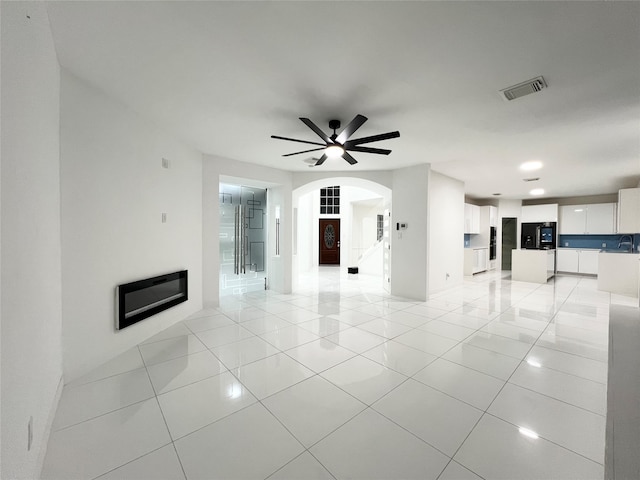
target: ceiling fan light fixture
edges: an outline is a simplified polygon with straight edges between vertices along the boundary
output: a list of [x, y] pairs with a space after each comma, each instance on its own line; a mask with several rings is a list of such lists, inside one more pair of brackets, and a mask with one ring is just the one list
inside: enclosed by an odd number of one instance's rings
[[341, 157], [344, 153], [344, 148], [339, 145], [335, 144], [327, 147], [324, 151], [324, 152], [328, 157], [332, 158], [336, 158]]
[[392, 150], [362, 146], [365, 144], [400, 137], [400, 132], [396, 131], [370, 136], [351, 139], [352, 135], [367, 121], [367, 117], [358, 114], [338, 135], [337, 131], [340, 127], [340, 122], [336, 120], [329, 120], [329, 126], [335, 132], [329, 136], [307, 117], [298, 118], [321, 139], [323, 143], [273, 135], [270, 138], [290, 141], [312, 145], [316, 147], [283, 155], [285, 157], [313, 152], [323, 151], [322, 155], [313, 166], [320, 166], [329, 158], [341, 158], [352, 166], [359, 162], [349, 152], [357, 152], [384, 155], [389, 155]]

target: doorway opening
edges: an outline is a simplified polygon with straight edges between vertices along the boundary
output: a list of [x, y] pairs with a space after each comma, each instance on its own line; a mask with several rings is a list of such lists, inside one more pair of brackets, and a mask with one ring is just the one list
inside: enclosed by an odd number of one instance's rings
[[[317, 285], [321, 274], [328, 270], [335, 270], [337, 278], [347, 281], [352, 285], [376, 283], [383, 285], [383, 277], [389, 282], [390, 262], [389, 235], [384, 236], [384, 228], [391, 203], [391, 190], [379, 184], [366, 180], [354, 178], [324, 178], [299, 187], [294, 193], [293, 204], [293, 283], [294, 291], [306, 285]], [[358, 273], [354, 275], [352, 267], [358, 267]]]
[[517, 218], [506, 217], [502, 219], [502, 242], [501, 269], [510, 271], [512, 268], [512, 250], [517, 249]]
[[220, 297], [232, 295], [237, 295], [266, 288], [267, 274], [266, 249], [267, 245], [267, 189], [233, 184], [219, 183], [220, 234], [219, 245], [220, 250], [219, 293]]

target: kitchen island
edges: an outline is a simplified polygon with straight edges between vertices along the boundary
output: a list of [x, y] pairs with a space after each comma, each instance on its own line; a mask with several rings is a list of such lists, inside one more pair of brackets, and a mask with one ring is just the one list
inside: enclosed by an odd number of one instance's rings
[[639, 296], [640, 254], [621, 252], [611, 252], [603, 251], [599, 253], [598, 264], [598, 290], [635, 297]]
[[522, 249], [512, 250], [512, 280], [544, 284], [547, 283], [548, 279], [553, 277], [555, 273], [555, 249], [544, 250]]

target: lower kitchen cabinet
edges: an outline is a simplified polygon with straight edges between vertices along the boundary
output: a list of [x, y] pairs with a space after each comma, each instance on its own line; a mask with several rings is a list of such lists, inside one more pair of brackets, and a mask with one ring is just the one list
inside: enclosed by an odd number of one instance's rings
[[464, 275], [469, 276], [487, 270], [488, 266], [488, 248], [467, 248], [463, 250], [465, 251], [464, 258]]
[[578, 273], [579, 259], [579, 251], [575, 249], [563, 248], [557, 250], [557, 272], [565, 272]]
[[579, 250], [579, 258], [578, 273], [591, 274], [598, 275], [598, 266], [599, 250], [589, 249], [591, 250]]
[[561, 248], [557, 250], [557, 272], [575, 273], [590, 274], [597, 275], [598, 271], [598, 258], [599, 250], [593, 249], [581, 249]]

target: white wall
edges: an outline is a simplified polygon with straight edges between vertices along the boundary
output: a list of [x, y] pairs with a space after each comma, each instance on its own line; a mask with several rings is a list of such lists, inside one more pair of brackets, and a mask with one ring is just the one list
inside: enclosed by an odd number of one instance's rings
[[293, 232], [293, 236], [297, 235], [297, 254], [294, 255], [294, 286], [296, 283], [296, 272], [308, 272], [314, 265], [313, 258], [314, 228], [317, 233], [317, 210], [314, 210], [315, 203], [314, 199], [317, 197], [316, 192], [311, 192], [299, 197], [297, 204], [298, 214], [297, 230]]
[[[266, 252], [268, 265], [267, 269], [269, 289], [281, 293], [291, 293], [291, 287], [292, 230], [291, 185], [279, 185], [269, 188], [268, 204], [267, 227], [268, 239]], [[276, 209], [278, 209], [280, 217], [279, 234], [276, 226]], [[278, 233], [280, 250], [276, 253], [276, 237]]]
[[382, 277], [383, 273], [383, 243], [379, 242], [377, 245], [366, 251], [366, 253], [358, 263], [359, 273], [378, 276]]
[[[366, 190], [351, 188], [349, 190], [350, 204], [344, 206], [350, 206], [351, 224], [351, 229], [347, 238], [349, 249], [348, 265], [358, 265], [359, 257], [376, 244], [377, 240], [377, 215], [384, 213], [384, 199]], [[379, 274], [382, 275], [382, 265], [380, 265]]]
[[[423, 301], [427, 299], [428, 286], [427, 281], [428, 264], [427, 247], [427, 230], [428, 192], [430, 167], [427, 163], [416, 166], [393, 170], [393, 196], [391, 214], [391, 294]], [[408, 229], [396, 231], [396, 222], [408, 223]], [[458, 247], [463, 240], [458, 239]]]
[[[63, 333], [65, 381], [70, 381], [118, 354], [202, 308], [202, 158], [200, 153], [185, 146], [160, 129], [63, 70], [61, 86], [61, 146]], [[183, 269], [189, 270], [189, 300], [121, 331], [116, 331], [114, 325], [115, 310], [114, 293], [117, 285]], [[162, 168], [162, 158], [169, 159], [170, 169]], [[162, 212], [167, 213], [167, 223], [161, 223]]]
[[428, 283], [430, 295], [463, 283], [464, 256], [463, 244], [464, 232], [464, 183], [450, 177], [431, 171], [429, 179], [429, 211], [428, 234], [429, 268]]
[[270, 288], [278, 292], [287, 293], [291, 291], [292, 245], [292, 208], [291, 195], [292, 173], [284, 171], [210, 155], [204, 155], [202, 175], [202, 218], [203, 240], [202, 249], [203, 271], [203, 300], [205, 307], [219, 306], [219, 183], [222, 182], [271, 189], [270, 198], [281, 203], [281, 220], [280, 224], [281, 236], [281, 258], [274, 258], [275, 245], [271, 231], [275, 218], [271, 209], [275, 205], [270, 205], [269, 232], [268, 259], [271, 269], [268, 273]]
[[392, 171], [342, 171], [338, 172], [326, 171], [320, 168], [310, 172], [303, 173], [299, 172], [293, 173], [293, 188], [300, 196], [312, 190], [318, 188], [328, 185], [347, 185], [366, 189], [374, 192], [386, 197], [389, 194], [393, 184], [392, 179]]
[[[1, 179], [2, 283], [1, 315], [2, 345], [1, 375], [2, 379], [1, 412], [2, 461], [0, 477], [4, 479], [38, 479], [46, 448], [49, 430], [61, 389], [62, 369], [61, 331], [62, 327], [59, 156], [59, 111], [60, 73], [44, 5], [24, 2], [1, 2], [2, 30], [1, 103], [2, 143], [1, 147], [2, 169]], [[33, 446], [27, 452], [27, 428], [29, 417], [33, 415]]]

